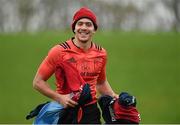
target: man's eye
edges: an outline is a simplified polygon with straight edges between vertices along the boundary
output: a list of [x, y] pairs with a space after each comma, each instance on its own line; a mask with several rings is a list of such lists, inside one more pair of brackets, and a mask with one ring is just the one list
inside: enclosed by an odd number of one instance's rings
[[86, 22], [86, 26], [89, 27], [93, 26], [92, 25], [92, 23], [90, 22]]
[[81, 22], [76, 23], [80, 26], [82, 26], [84, 24]]

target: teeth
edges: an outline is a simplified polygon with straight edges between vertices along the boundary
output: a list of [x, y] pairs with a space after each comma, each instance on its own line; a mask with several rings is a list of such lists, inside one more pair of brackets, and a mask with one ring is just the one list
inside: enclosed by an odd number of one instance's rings
[[83, 35], [89, 34], [89, 32], [81, 31], [78, 32], [81, 34], [85, 34]]
[[89, 33], [81, 32], [80, 33], [80, 34], [85, 35], [87, 35]]

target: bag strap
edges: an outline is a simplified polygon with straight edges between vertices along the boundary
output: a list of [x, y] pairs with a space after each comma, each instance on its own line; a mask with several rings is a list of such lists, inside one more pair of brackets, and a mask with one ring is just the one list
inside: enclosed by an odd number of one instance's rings
[[115, 113], [114, 112], [113, 107], [112, 107], [116, 99], [115, 99], [111, 100], [111, 101], [108, 107], [109, 109], [110, 115], [111, 117], [111, 121], [114, 122], [116, 121], [115, 117]]

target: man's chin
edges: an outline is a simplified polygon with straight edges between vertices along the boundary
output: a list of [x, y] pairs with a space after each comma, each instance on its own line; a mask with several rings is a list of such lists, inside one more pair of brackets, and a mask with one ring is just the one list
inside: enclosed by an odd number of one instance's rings
[[78, 40], [83, 43], [86, 43], [90, 40], [86, 38], [84, 40], [83, 38]]

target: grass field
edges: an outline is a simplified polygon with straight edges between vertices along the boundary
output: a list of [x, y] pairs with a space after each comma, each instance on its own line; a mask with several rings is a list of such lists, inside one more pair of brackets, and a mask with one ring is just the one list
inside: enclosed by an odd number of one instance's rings
[[[140, 33], [132, 32], [128, 33], [124, 32], [106, 32], [104, 33], [98, 32], [94, 39], [105, 48], [108, 50], [108, 59], [107, 72], [109, 81], [113, 89], [118, 93], [123, 91], [127, 91], [136, 96], [138, 101], [137, 106], [141, 114], [142, 123], [180, 123], [180, 98], [179, 100], [180, 92], [180, 35], [175, 33]], [[50, 99], [42, 96], [32, 88], [32, 81], [39, 64], [46, 55], [49, 49], [56, 44], [65, 40], [72, 36], [72, 33], [66, 32], [47, 32], [45, 33], [40, 33], [32, 34], [28, 33], [0, 34], [0, 100], [1, 98], [0, 107], [0, 123], [31, 123], [32, 119], [28, 121], [24, 119], [26, 115], [35, 105]], [[49, 81], [54, 89], [54, 80], [53, 78], [49, 80]]]

